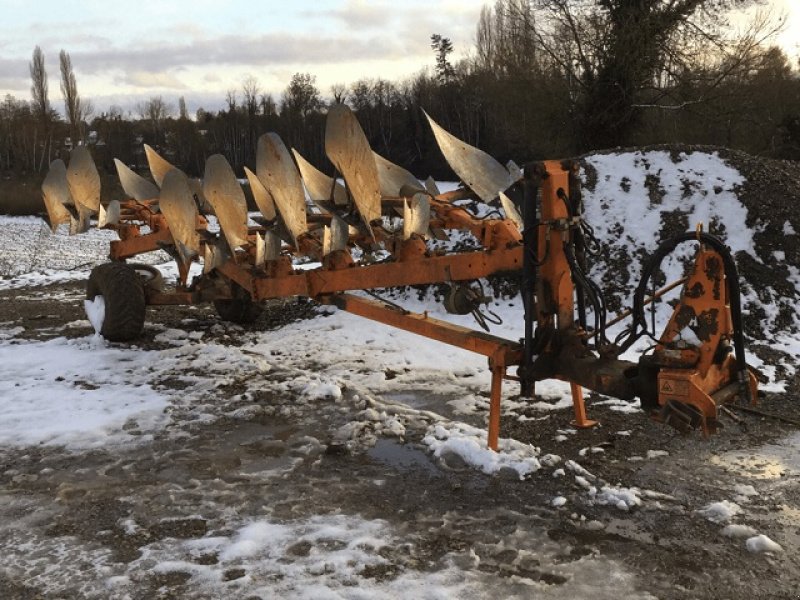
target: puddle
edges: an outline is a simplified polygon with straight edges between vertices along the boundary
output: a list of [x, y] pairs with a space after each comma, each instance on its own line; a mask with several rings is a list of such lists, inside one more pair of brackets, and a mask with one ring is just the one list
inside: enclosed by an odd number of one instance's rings
[[763, 480], [774, 480], [800, 474], [800, 434], [793, 434], [774, 444], [768, 444], [752, 450], [734, 451], [714, 456], [710, 459], [712, 464], [723, 467], [727, 470], [752, 479]]
[[447, 407], [445, 398], [441, 396], [436, 396], [424, 391], [403, 391], [383, 394], [383, 398], [390, 402], [401, 403], [417, 409], [426, 410], [430, 410], [441, 414]]
[[464, 421], [469, 419], [465, 414], [456, 412], [455, 408], [451, 403], [454, 399], [458, 399], [460, 395], [441, 394], [437, 394], [424, 390], [402, 390], [404, 391], [382, 393], [382, 397], [387, 403], [403, 404], [416, 410], [432, 412], [446, 418]]
[[442, 473], [425, 452], [407, 444], [401, 444], [391, 440], [379, 439], [375, 445], [366, 453], [370, 458], [399, 470], [414, 471], [422, 470], [431, 475], [439, 477]]

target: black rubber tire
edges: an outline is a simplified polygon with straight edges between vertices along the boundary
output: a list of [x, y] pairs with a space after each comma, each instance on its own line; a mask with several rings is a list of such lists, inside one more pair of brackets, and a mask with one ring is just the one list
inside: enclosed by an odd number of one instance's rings
[[214, 305], [217, 312], [222, 320], [244, 325], [254, 323], [263, 312], [263, 307], [260, 303], [254, 302], [248, 292], [236, 283], [231, 282], [233, 299], [215, 300]]
[[154, 266], [140, 263], [125, 263], [134, 269], [142, 281], [144, 287], [159, 292], [163, 291], [165, 283], [161, 271]]
[[105, 316], [100, 334], [108, 341], [124, 342], [133, 340], [140, 336], [144, 327], [146, 302], [142, 280], [133, 267], [121, 262], [110, 262], [98, 266], [93, 269], [88, 280], [86, 298], [93, 301], [97, 295], [103, 296], [105, 304]]

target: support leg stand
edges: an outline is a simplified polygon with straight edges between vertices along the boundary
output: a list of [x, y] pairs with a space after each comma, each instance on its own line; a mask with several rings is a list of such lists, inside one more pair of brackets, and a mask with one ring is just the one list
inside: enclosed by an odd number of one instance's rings
[[582, 429], [594, 427], [599, 422], [587, 418], [582, 388], [578, 384], [572, 383], [570, 385], [575, 414], [575, 418], [571, 423], [572, 426]]

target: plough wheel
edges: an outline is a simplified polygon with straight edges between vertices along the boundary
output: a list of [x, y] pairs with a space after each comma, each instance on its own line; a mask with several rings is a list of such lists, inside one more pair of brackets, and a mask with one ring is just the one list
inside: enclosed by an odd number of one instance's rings
[[247, 291], [236, 283], [231, 282], [232, 299], [223, 299], [214, 301], [215, 308], [219, 316], [224, 320], [239, 324], [250, 324], [256, 321], [263, 311], [263, 306], [253, 300]]
[[141, 280], [144, 286], [158, 292], [164, 291], [164, 277], [160, 270], [151, 265], [136, 263], [127, 263], [130, 267], [134, 269]]
[[105, 305], [105, 315], [100, 333], [109, 341], [121, 342], [133, 340], [139, 336], [143, 330], [145, 318], [145, 295], [142, 280], [135, 269], [123, 262], [112, 262], [97, 266], [92, 270], [87, 285], [87, 300], [94, 300], [98, 295], [103, 297]]

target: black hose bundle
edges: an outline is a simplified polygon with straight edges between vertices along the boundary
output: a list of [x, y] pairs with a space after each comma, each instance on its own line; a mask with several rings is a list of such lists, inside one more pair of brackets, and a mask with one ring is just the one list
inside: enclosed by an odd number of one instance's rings
[[[569, 265], [574, 284], [575, 284], [578, 298], [580, 325], [585, 328], [586, 324], [585, 308], [583, 306], [583, 298], [587, 298], [593, 310], [594, 322], [594, 329], [600, 343], [608, 343], [606, 336], [607, 311], [602, 290], [585, 272], [575, 253], [576, 248], [582, 252], [586, 249], [584, 235], [584, 222], [582, 218], [576, 221], [576, 217], [580, 217], [580, 208], [582, 204], [579, 193], [571, 200], [563, 189], [559, 189], [556, 194], [564, 203], [570, 220], [571, 234], [564, 242], [563, 250]], [[593, 241], [595, 241], [592, 230], [588, 228]]]
[[624, 341], [620, 343], [620, 350], [625, 351], [643, 335], [651, 335], [648, 330], [645, 312], [645, 297], [649, 280], [665, 258], [675, 250], [679, 244], [690, 241], [697, 241], [713, 249], [721, 256], [729, 292], [730, 310], [733, 328], [733, 342], [740, 382], [744, 387], [747, 399], [751, 400], [750, 396], [749, 377], [745, 354], [741, 305], [741, 293], [737, 267], [731, 251], [719, 237], [703, 232], [687, 231], [661, 243], [649, 260], [645, 263], [641, 278], [634, 293], [632, 313], [633, 322]]

